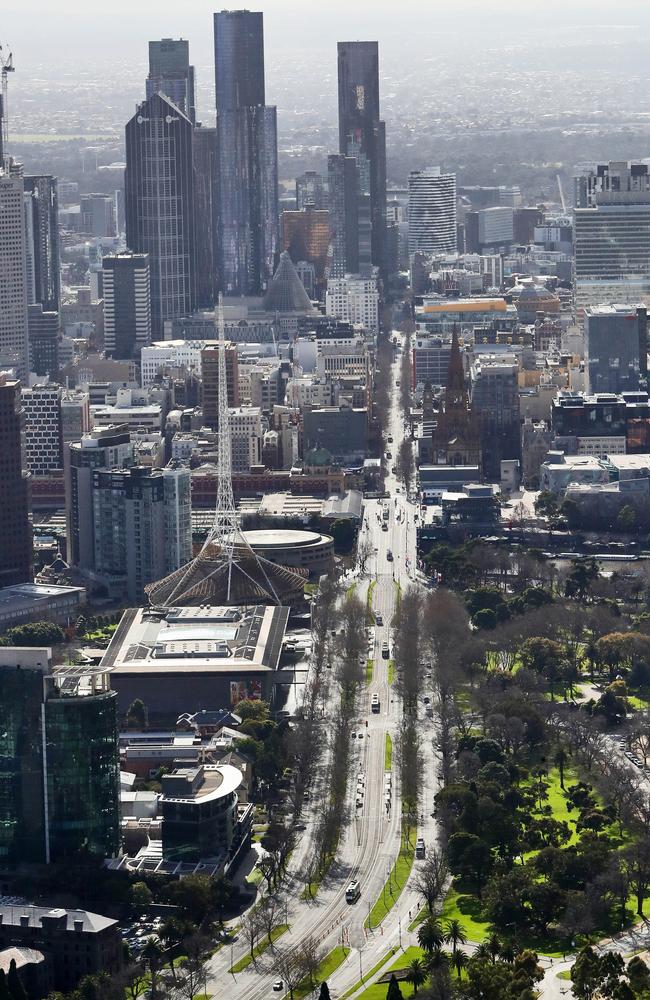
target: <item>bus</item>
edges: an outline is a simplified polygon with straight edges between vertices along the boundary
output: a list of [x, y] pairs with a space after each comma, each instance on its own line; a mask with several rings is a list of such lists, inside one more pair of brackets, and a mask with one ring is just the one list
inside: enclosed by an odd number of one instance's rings
[[355, 903], [360, 897], [360, 886], [359, 881], [355, 879], [349, 883], [345, 894], [346, 902], [350, 904]]
[[371, 705], [371, 711], [377, 715], [380, 711], [380, 702], [378, 694], [372, 694]]

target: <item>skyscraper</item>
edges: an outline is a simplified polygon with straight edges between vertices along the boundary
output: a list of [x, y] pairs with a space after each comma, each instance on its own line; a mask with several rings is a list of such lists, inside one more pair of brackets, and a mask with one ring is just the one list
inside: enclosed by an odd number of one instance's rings
[[142, 600], [144, 586], [178, 569], [191, 559], [191, 521], [190, 470], [186, 468], [153, 469], [137, 465], [128, 469], [99, 469], [92, 473], [92, 500], [94, 523], [95, 577], [104, 581], [112, 592], [126, 593], [130, 601]]
[[55, 311], [45, 311], [40, 303], [33, 303], [28, 306], [28, 319], [30, 366], [30, 372], [34, 373], [39, 376], [49, 376], [54, 377], [58, 371], [58, 339], [60, 326], [59, 313]]
[[408, 243], [409, 255], [419, 250], [427, 253], [456, 252], [457, 246], [456, 215], [456, 174], [442, 174], [439, 167], [418, 171], [412, 171], [409, 176], [409, 232]]
[[92, 474], [95, 469], [118, 469], [134, 465], [134, 447], [126, 424], [97, 430], [82, 436], [80, 440], [69, 443], [64, 459], [66, 499], [66, 514], [69, 563], [83, 571], [93, 571], [95, 563], [92, 491]]
[[194, 123], [196, 118], [195, 101], [195, 72], [189, 61], [189, 44], [187, 40], [167, 38], [149, 42], [149, 72], [146, 82], [146, 97], [150, 98], [156, 93], [162, 93]]
[[616, 161], [599, 164], [575, 177], [574, 242], [574, 292], [576, 309], [580, 314], [588, 306], [643, 303], [650, 304], [650, 174], [646, 163]]
[[143, 347], [151, 342], [151, 293], [149, 255], [125, 252], [106, 256], [102, 260], [104, 303], [104, 347], [106, 354], [118, 359], [130, 359]]
[[44, 477], [62, 468], [62, 438], [61, 407], [62, 387], [52, 383], [42, 382], [22, 391], [22, 403], [25, 414], [25, 439], [26, 467], [33, 476]]
[[245, 11], [219, 11], [214, 16], [215, 67], [219, 180], [220, 279], [223, 290], [230, 294], [260, 294], [272, 275], [279, 240], [277, 173], [277, 130], [276, 107], [265, 106], [263, 28], [262, 13]]
[[25, 199], [27, 214], [29, 267], [31, 267], [33, 275], [33, 292], [27, 300], [31, 303], [40, 303], [45, 311], [58, 311], [60, 307], [60, 255], [59, 246], [57, 178], [47, 175], [28, 176], [24, 178]]
[[194, 164], [196, 272], [197, 298], [197, 309], [213, 309], [216, 300], [218, 287], [218, 197], [218, 158], [217, 133], [215, 128], [196, 127], [194, 133], [193, 154]]
[[296, 208], [299, 212], [309, 205], [318, 210], [324, 210], [328, 208], [328, 191], [326, 178], [318, 172], [309, 170], [297, 177], [295, 182], [296, 190]]
[[330, 273], [332, 277], [342, 277], [348, 273], [359, 273], [359, 174], [356, 160], [352, 156], [330, 155], [328, 161], [329, 209], [330, 237], [332, 250]]
[[585, 308], [585, 357], [586, 391], [593, 394], [631, 392], [639, 391], [639, 376], [647, 377], [647, 310], [644, 306], [604, 305]]
[[0, 370], [12, 368], [20, 378], [26, 378], [29, 364], [28, 325], [28, 307], [26, 235], [23, 180], [21, 176], [5, 173], [0, 169]]
[[233, 11], [222, 11], [214, 14], [215, 77], [217, 113], [239, 108], [265, 104], [263, 13], [245, 10]]
[[191, 314], [196, 304], [195, 219], [193, 145], [194, 128], [191, 121], [165, 97], [155, 94], [139, 106], [126, 128], [125, 212], [127, 245], [132, 252], [149, 255], [151, 290], [151, 323], [153, 336], [160, 338], [164, 332], [164, 320]]
[[358, 163], [360, 191], [360, 263], [362, 267], [367, 256], [364, 219], [369, 213], [370, 256], [372, 264], [385, 269], [384, 250], [386, 215], [386, 160], [385, 123], [380, 120], [379, 91], [378, 43], [365, 41], [338, 42], [338, 92], [339, 154], [355, 157]]
[[117, 695], [110, 690], [110, 673], [91, 668], [84, 672], [77, 667], [52, 670], [51, 651], [46, 648], [6, 648], [0, 652], [0, 686], [3, 694], [0, 705], [0, 854], [3, 864], [56, 862], [73, 856], [83, 849], [102, 858], [117, 855], [120, 843], [119, 766]]
[[24, 413], [21, 402], [21, 390], [19, 382], [10, 378], [4, 373], [0, 374], [0, 588], [32, 580], [32, 533], [28, 515], [29, 507], [29, 478], [26, 468], [24, 445]]
[[318, 281], [322, 281], [324, 277], [330, 239], [329, 214], [328, 210], [318, 210], [309, 204], [303, 211], [286, 211], [282, 213], [282, 249], [288, 251], [295, 265], [300, 261], [313, 263]]

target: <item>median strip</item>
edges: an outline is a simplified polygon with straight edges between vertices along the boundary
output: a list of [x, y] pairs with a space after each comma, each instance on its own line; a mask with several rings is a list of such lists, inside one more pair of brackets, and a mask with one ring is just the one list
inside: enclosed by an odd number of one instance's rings
[[249, 952], [232, 966], [229, 971], [232, 975], [243, 971], [261, 955], [280, 937], [289, 929], [289, 924], [280, 924], [271, 931], [271, 940], [266, 936], [253, 950], [253, 955]]
[[363, 925], [370, 930], [378, 927], [396, 903], [409, 878], [414, 858], [414, 849], [407, 835], [405, 825], [403, 820], [400, 851], [380, 895]]

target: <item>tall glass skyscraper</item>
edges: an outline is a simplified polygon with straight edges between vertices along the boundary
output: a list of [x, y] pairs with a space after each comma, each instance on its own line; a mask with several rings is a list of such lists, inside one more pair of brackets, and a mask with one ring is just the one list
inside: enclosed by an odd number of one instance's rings
[[194, 128], [191, 121], [168, 99], [160, 94], [154, 94], [139, 106], [126, 127], [125, 205], [127, 246], [134, 253], [149, 255], [151, 293], [151, 328], [153, 338], [163, 338], [164, 321], [190, 314], [196, 305], [196, 265], [193, 142]]
[[33, 278], [33, 287], [30, 279], [28, 291], [28, 299], [30, 303], [40, 303], [45, 311], [58, 311], [60, 307], [60, 265], [58, 215], [57, 178], [49, 175], [28, 176], [24, 178], [27, 237], [28, 272]]
[[146, 82], [146, 97], [149, 98], [156, 93], [162, 93], [167, 97], [194, 123], [196, 118], [195, 103], [195, 78], [194, 67], [189, 64], [189, 44], [187, 40], [168, 38], [149, 42], [149, 72]]
[[279, 243], [277, 172], [277, 129], [276, 108], [265, 105], [263, 30], [263, 16], [260, 12], [238, 11], [223, 11], [214, 14], [215, 71], [219, 178], [219, 236], [220, 277], [223, 290], [228, 294], [260, 294], [272, 276]]
[[380, 120], [379, 91], [378, 43], [365, 41], [338, 42], [338, 89], [339, 151], [341, 155], [355, 157], [359, 171], [359, 264], [362, 270], [369, 261], [383, 270], [385, 266], [384, 253], [386, 221], [386, 157], [385, 124]]
[[114, 856], [119, 852], [120, 835], [117, 693], [111, 691], [108, 672], [92, 668], [68, 667], [53, 671], [48, 648], [6, 648], [0, 654], [0, 861], [4, 864], [26, 862], [48, 863], [72, 857], [81, 849], [104, 858]]
[[328, 161], [329, 210], [330, 236], [332, 248], [332, 256], [330, 271], [331, 277], [342, 277], [347, 273], [353, 274], [359, 272], [359, 174], [356, 160], [352, 157], [340, 155], [329, 155]]

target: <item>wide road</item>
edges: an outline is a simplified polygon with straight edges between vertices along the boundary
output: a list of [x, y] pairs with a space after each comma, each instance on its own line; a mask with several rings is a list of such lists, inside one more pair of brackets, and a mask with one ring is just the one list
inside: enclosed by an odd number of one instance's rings
[[[365, 601], [370, 581], [375, 581], [372, 597], [373, 610], [383, 619], [372, 631], [373, 678], [359, 695], [357, 723], [354, 728], [352, 772], [349, 783], [350, 821], [340, 846], [334, 866], [313, 900], [303, 898], [304, 882], [301, 871], [312, 848], [312, 835], [319, 799], [326, 793], [323, 774], [317, 779], [306, 814], [307, 829], [295, 851], [286, 885], [286, 914], [291, 930], [280, 939], [282, 949], [296, 947], [309, 935], [318, 939], [324, 955], [342, 941], [352, 949], [347, 960], [329, 981], [332, 997], [339, 996], [359, 980], [362, 972], [380, 960], [392, 942], [406, 937], [410, 910], [414, 915], [418, 901], [408, 886], [380, 928], [370, 932], [363, 926], [373, 904], [380, 895], [399, 850], [401, 806], [398, 777], [393, 767], [391, 807], [386, 809], [384, 759], [387, 733], [395, 743], [401, 716], [399, 700], [388, 682], [388, 660], [382, 656], [382, 643], [391, 644], [390, 626], [400, 586], [404, 590], [414, 578], [416, 562], [416, 506], [409, 502], [391, 470], [402, 439], [409, 433], [399, 409], [399, 391], [394, 385], [399, 376], [399, 355], [393, 363], [393, 380], [387, 449], [392, 453], [385, 482], [390, 500], [366, 500], [359, 545], [369, 544], [374, 551], [366, 563], [364, 575], [356, 571], [357, 594]], [[270, 951], [243, 972], [232, 976], [228, 968], [248, 951], [244, 941], [237, 941], [232, 948], [223, 948], [211, 959], [208, 993], [237, 1000], [254, 1000], [271, 995], [275, 978]], [[426, 760], [427, 785], [423, 791], [423, 822], [418, 831], [430, 844], [434, 838], [430, 815], [436, 790], [430, 737], [422, 741]], [[359, 878], [362, 896], [354, 906], [345, 902], [345, 889], [351, 878]], [[421, 705], [423, 735], [433, 735], [433, 725], [425, 716]], [[379, 695], [380, 713], [371, 713], [371, 697]], [[323, 725], [336, 706], [331, 700]], [[387, 522], [383, 518], [384, 505], [390, 510]]]

